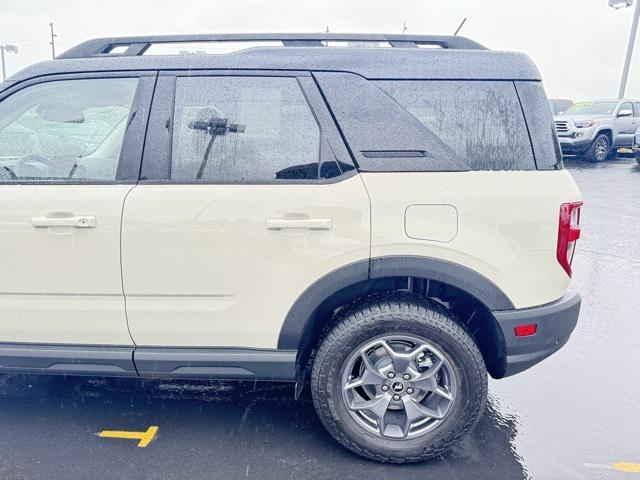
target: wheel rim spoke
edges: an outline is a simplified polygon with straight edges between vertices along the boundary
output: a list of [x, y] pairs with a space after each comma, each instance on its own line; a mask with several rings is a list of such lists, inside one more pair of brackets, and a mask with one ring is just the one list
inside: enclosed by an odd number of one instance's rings
[[444, 364], [444, 362], [441, 358], [436, 363], [426, 371], [421, 373], [417, 376], [413, 382], [413, 385], [417, 388], [421, 390], [429, 392], [434, 391], [438, 388], [437, 378], [437, 374], [440, 370]]
[[374, 415], [380, 431], [383, 435], [386, 428], [385, 416], [389, 405], [392, 399], [392, 395], [388, 393], [379, 396], [371, 400], [361, 401], [354, 401], [350, 406], [351, 410], [358, 411], [365, 410]]
[[364, 368], [360, 376], [364, 383], [364, 384], [377, 385], [381, 384], [382, 382], [386, 380], [386, 376], [375, 366], [372, 364], [367, 352], [361, 352], [361, 355]]
[[413, 358], [414, 356], [413, 352], [398, 352], [391, 347], [388, 342], [384, 341], [380, 341], [380, 345], [386, 352], [386, 353], [390, 358], [395, 372], [405, 372], [410, 367], [413, 362]]
[[350, 381], [346, 384], [345, 384], [343, 388], [344, 390], [348, 390], [356, 388], [364, 385], [362, 378], [358, 378]]
[[403, 403], [406, 415], [406, 421], [410, 424], [418, 420], [425, 418], [430, 418], [440, 420], [444, 418], [444, 415], [438, 410], [427, 407], [421, 404], [411, 397], [405, 396], [403, 399]]

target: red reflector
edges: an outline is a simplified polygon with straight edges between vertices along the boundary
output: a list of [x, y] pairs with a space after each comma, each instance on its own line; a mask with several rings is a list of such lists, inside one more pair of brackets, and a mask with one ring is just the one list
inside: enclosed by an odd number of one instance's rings
[[526, 325], [519, 325], [514, 328], [514, 332], [516, 337], [530, 336], [535, 334], [537, 330], [537, 324], [528, 324]]
[[581, 237], [580, 236], [581, 231], [579, 227], [571, 227], [569, 230], [568, 239], [569, 243], [577, 240]]

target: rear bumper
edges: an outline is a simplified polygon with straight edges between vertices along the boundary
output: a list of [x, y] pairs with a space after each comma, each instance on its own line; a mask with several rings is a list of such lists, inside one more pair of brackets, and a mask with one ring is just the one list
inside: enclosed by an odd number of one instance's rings
[[[529, 368], [546, 358], [561, 348], [568, 340], [577, 323], [582, 299], [578, 293], [573, 292], [567, 294], [557, 301], [538, 307], [515, 310], [496, 311], [492, 312], [502, 331], [505, 340], [506, 354], [506, 369], [503, 377], [513, 375]], [[537, 330], [535, 334], [527, 337], [515, 337], [514, 328], [518, 325], [537, 323]]]

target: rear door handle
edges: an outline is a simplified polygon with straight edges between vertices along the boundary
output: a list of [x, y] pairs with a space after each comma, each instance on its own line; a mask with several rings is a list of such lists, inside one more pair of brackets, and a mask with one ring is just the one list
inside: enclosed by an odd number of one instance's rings
[[313, 218], [292, 219], [282, 218], [266, 218], [266, 225], [268, 230], [298, 229], [321, 230], [333, 230], [333, 222], [332, 218], [326, 217], [317, 217]]
[[56, 217], [40, 216], [42, 217], [32, 217], [31, 223], [34, 228], [62, 227], [62, 226], [78, 228], [95, 228], [97, 225], [97, 221], [95, 216], [80, 216]]

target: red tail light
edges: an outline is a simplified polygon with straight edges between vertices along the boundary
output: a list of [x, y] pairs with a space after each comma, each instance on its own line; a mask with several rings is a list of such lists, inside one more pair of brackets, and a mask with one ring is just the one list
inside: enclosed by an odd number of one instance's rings
[[583, 203], [581, 200], [580, 202], [565, 203], [560, 206], [558, 238], [557, 247], [557, 260], [570, 277], [572, 274], [571, 265], [575, 249], [576, 242], [579, 238], [581, 233], [579, 224], [580, 218], [580, 209]]

